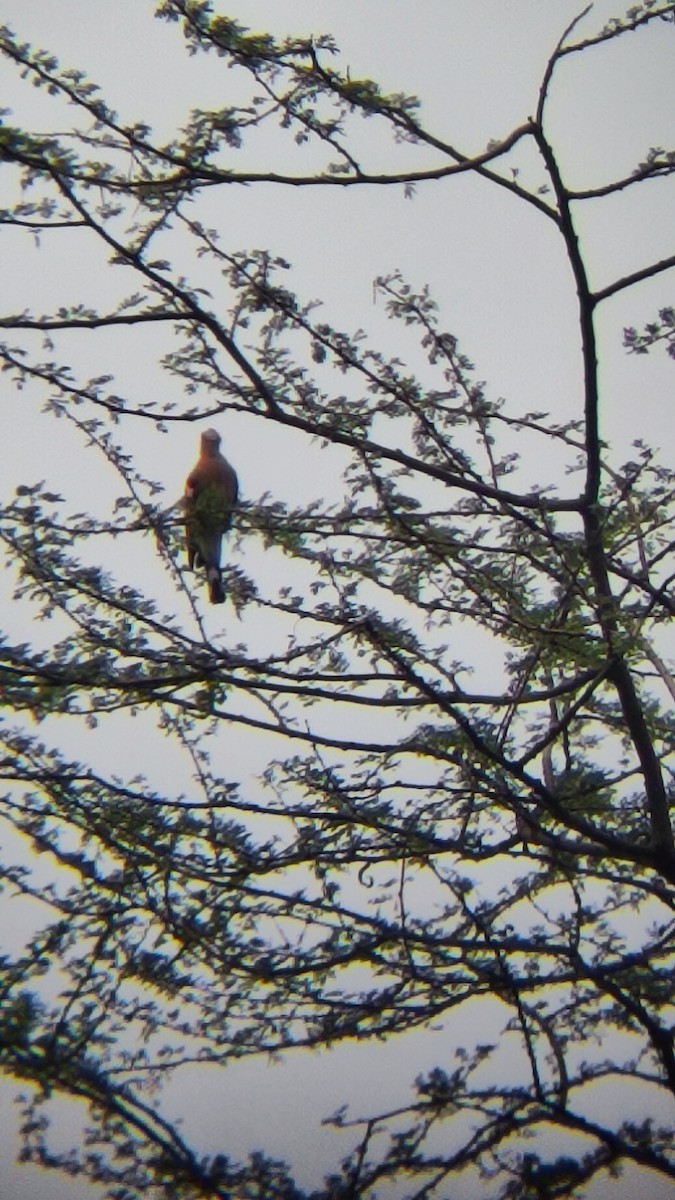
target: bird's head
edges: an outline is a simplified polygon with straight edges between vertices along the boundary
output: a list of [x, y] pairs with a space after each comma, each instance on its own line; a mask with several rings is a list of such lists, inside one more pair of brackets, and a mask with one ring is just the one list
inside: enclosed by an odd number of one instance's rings
[[208, 454], [213, 454], [217, 452], [221, 442], [221, 438], [218, 432], [214, 428], [209, 428], [202, 432], [201, 439], [201, 444], [202, 452]]

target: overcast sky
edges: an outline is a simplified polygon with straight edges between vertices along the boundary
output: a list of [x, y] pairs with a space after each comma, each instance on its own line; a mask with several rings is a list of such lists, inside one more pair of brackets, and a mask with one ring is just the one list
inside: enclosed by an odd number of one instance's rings
[[[398, 268], [416, 287], [428, 282], [446, 321], [494, 397], [502, 396], [518, 410], [547, 409], [563, 420], [581, 412], [581, 374], [574, 294], [568, 265], [550, 221], [483, 181], [465, 177], [422, 185], [410, 200], [401, 187], [385, 190], [249, 188], [218, 190], [200, 202], [200, 219], [227, 232], [227, 248], [266, 247], [293, 264], [289, 283], [303, 298], [322, 297], [328, 321], [347, 329], [363, 326], [385, 349], [401, 351], [401, 330], [390, 328], [373, 296], [372, 279]], [[215, 5], [252, 28], [280, 33], [332, 32], [354, 78], [374, 78], [384, 89], [417, 94], [426, 127], [470, 155], [503, 137], [535, 110], [543, 66], [565, 26], [583, 7], [577, 0], [420, 0], [251, 0], [225, 4]], [[242, 83], [215, 58], [187, 58], [177, 27], [154, 21], [151, 0], [3, 0], [2, 19], [18, 34], [55, 52], [63, 65], [84, 67], [123, 119], [143, 119], [167, 140], [195, 106], [223, 105]], [[675, 145], [675, 38], [672, 26], [659, 26], [566, 61], [552, 87], [548, 126], [569, 181], [579, 188], [598, 185], [631, 171], [651, 147]], [[261, 1145], [295, 1164], [300, 1185], [309, 1186], [334, 1165], [335, 1135], [297, 1119], [300, 1098], [311, 1112], [337, 1107], [345, 1098], [345, 1081], [357, 1077], [362, 1107], [391, 1101], [392, 1057], [387, 1046], [364, 1051], [360, 1046], [341, 1049], [338, 1072], [326, 1056], [302, 1055], [291, 1068], [244, 1064], [199, 1084], [208, 1102], [188, 1117], [185, 1132], [211, 1146], [226, 1134], [228, 1153]], [[672, 364], [661, 355], [646, 362], [621, 349], [621, 328], [644, 323], [673, 299], [672, 273], [612, 299], [600, 313], [604, 431], [621, 463], [637, 435], [663, 449], [672, 438]], [[597, 287], [673, 251], [672, 188], [655, 182], [586, 207], [579, 219], [583, 245]], [[101, 271], [100, 253], [87, 254], [76, 232], [39, 249], [20, 233], [2, 229], [2, 312], [45, 312], [60, 305], [105, 297], [119, 282]], [[19, 483], [47, 478], [53, 488], [85, 504], [100, 483], [72, 431], [53, 422], [46, 440], [39, 388], [17, 393], [4, 381], [1, 396], [7, 445], [0, 494], [4, 500]], [[244, 495], [251, 500], [266, 491], [295, 501], [337, 486], [343, 460], [310, 453], [298, 469], [296, 440], [241, 417], [221, 423], [227, 452], [240, 474]], [[152, 329], [116, 336], [78, 334], [71, 351], [84, 377], [111, 366], [127, 394], [138, 403], [172, 385], [156, 369]], [[147, 475], [164, 483], [167, 502], [177, 497], [196, 453], [197, 429], [178, 425], [162, 436], [141, 423], [124, 429], [124, 440]], [[0, 1151], [1, 1200], [44, 1200], [78, 1195], [76, 1187], [14, 1166], [11, 1149]], [[2, 63], [3, 94], [16, 122], [57, 129], [48, 99], [22, 84], [11, 64]], [[438, 1061], [439, 1036], [419, 1033], [409, 1038], [399, 1064], [400, 1083]], [[127, 560], [168, 604], [170, 584], [150, 565], [148, 538]], [[364, 131], [364, 151], [373, 170], [390, 167], [392, 150]], [[623, 1183], [599, 1184], [588, 1193], [595, 1200], [632, 1196], [629, 1174]], [[619, 5], [601, 0], [578, 31], [597, 28]], [[273, 160], [274, 146], [263, 141], [243, 160], [265, 170]], [[126, 744], [129, 770], [144, 760], [144, 741], [131, 733]], [[541, 170], [531, 155], [514, 162], [524, 178]], [[540, 460], [527, 466], [540, 482], [556, 467]], [[26, 617], [16, 608], [7, 617], [11, 631], [20, 633]], [[487, 1028], [501, 1016], [489, 1003], [480, 1017]], [[413, 343], [402, 343], [414, 367], [421, 361]], [[12, 200], [0, 170], [0, 206]], [[300, 149], [285, 169], [303, 169]], [[166, 1101], [180, 1106], [179, 1088]], [[670, 1194], [654, 1187], [653, 1200]]]

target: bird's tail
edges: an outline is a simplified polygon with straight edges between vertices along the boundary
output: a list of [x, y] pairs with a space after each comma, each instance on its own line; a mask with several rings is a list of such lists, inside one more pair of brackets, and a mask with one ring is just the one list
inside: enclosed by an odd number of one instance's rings
[[220, 571], [218, 567], [212, 566], [207, 567], [207, 579], [209, 590], [209, 598], [211, 604], [219, 604], [224, 603], [225, 598]]

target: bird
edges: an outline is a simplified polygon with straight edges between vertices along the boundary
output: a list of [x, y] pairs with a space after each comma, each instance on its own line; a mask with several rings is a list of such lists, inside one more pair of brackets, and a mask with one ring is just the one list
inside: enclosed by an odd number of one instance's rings
[[189, 569], [205, 568], [211, 604], [220, 604], [225, 600], [220, 567], [223, 534], [230, 528], [238, 496], [238, 479], [234, 469], [220, 452], [221, 437], [215, 429], [209, 428], [202, 433], [198, 461], [186, 480], [183, 502], [185, 512], [186, 546]]

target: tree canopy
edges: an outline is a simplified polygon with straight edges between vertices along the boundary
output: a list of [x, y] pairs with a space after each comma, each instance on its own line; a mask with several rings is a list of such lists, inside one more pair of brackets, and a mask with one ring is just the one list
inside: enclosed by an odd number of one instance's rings
[[[103, 1197], [266, 1198], [478, 1195], [502, 1199], [568, 1196], [627, 1166], [675, 1180], [673, 1006], [673, 680], [666, 637], [672, 613], [674, 471], [642, 437], [638, 404], [632, 457], [625, 462], [605, 436], [603, 308], [674, 269], [675, 255], [651, 260], [597, 285], [583, 215], [626, 194], [672, 186], [675, 152], [649, 145], [626, 173], [586, 187], [570, 183], [548, 123], [551, 98], [572, 57], [592, 76], [597, 56], [639, 51], [641, 37], [673, 38], [675, 4], [646, 0], [600, 29], [586, 10], [559, 33], [528, 120], [474, 154], [427, 126], [419, 100], [350, 76], [331, 37], [256, 34], [203, 0], [162, 0], [154, 14], [189, 55], [237, 71], [232, 103], [200, 108], [167, 140], [115, 113], [90, 77], [3, 27], [0, 47], [17, 88], [41, 88], [44, 103], [33, 126], [6, 111], [0, 129], [3, 241], [36, 239], [47, 267], [31, 304], [0, 316], [4, 398], [40, 400], [30, 439], [45, 478], [19, 477], [9, 461], [0, 527], [8, 568], [0, 645], [3, 923], [0, 1064], [22, 1093], [22, 1158], [89, 1181]], [[396, 352], [338, 321], [294, 283], [294, 270], [273, 244], [247, 250], [231, 243], [227, 205], [260, 188], [273, 206], [330, 189], [381, 192], [457, 186], [468, 177], [548, 231], [566, 258], [580, 385], [565, 415], [546, 403], [546, 362], [538, 410], [494, 397], [462, 346], [461, 311], [448, 324], [431, 291], [394, 270], [374, 281], [374, 298], [393, 323]], [[333, 1122], [343, 1148], [308, 1191], [254, 1129], [247, 1158], [227, 1141], [200, 1145], [180, 1096], [244, 1060], [356, 1046], [353, 1070], [380, 1044], [406, 1056], [417, 1035], [439, 1029], [433, 1066], [412, 1067], [406, 1097], [372, 1105], [344, 1078], [344, 1105], [297, 1119]], [[243, 423], [265, 456], [276, 445], [287, 466], [289, 494], [243, 489], [223, 570], [228, 607], [211, 613], [183, 552], [184, 518], [167, 486], [157, 445], [177, 425], [184, 430], [186, 474], [202, 428], [217, 425], [234, 466]], [[647, 324], [624, 329], [625, 355], [675, 356], [675, 310], [664, 301]], [[54, 1098], [84, 1101], [84, 1130], [65, 1150], [50, 1126]], [[90, 256], [98, 306], [73, 298], [69, 268], [80, 250]], [[69, 491], [54, 483], [49, 444], [66, 427], [73, 455]], [[300, 486], [305, 470], [325, 479], [323, 494], [308, 499]], [[150, 398], [133, 382], [151, 370], [159, 383]], [[66, 247], [50, 275], [54, 244]]]

